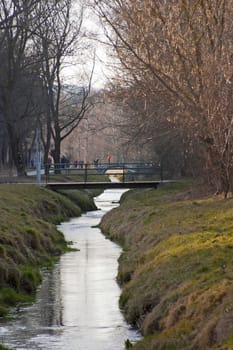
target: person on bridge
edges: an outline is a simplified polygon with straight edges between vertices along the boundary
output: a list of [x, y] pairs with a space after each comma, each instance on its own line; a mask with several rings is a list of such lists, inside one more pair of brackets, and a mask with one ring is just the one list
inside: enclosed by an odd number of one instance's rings
[[111, 156], [109, 155], [108, 154], [107, 158], [109, 165], [111, 161]]

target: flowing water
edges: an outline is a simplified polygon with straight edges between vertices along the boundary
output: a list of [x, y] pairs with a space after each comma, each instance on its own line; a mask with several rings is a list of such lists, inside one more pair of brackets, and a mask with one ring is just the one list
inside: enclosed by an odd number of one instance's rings
[[117, 269], [118, 265], [117, 260], [121, 252], [119, 246], [105, 238], [99, 229], [95, 227], [100, 221], [102, 216], [117, 205], [123, 190], [107, 190], [96, 199], [96, 205], [100, 210], [89, 212], [60, 225], [59, 229], [63, 232], [68, 242], [73, 240], [73, 247], [80, 250], [67, 253], [63, 255], [52, 271], [44, 274], [43, 282], [37, 293], [37, 301], [29, 307], [22, 307], [14, 311], [12, 320], [1, 325], [0, 330], [1, 342], [13, 349], [62, 350], [124, 350], [124, 345], [126, 338], [133, 342], [139, 339], [140, 335], [125, 322], [118, 305], [120, 289], [116, 281]]

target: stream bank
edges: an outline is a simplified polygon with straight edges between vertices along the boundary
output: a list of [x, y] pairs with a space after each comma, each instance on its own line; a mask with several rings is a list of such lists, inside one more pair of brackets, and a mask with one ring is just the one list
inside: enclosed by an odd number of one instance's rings
[[121, 244], [124, 249], [119, 261], [118, 279], [123, 289], [120, 300], [127, 321], [138, 326], [145, 337], [132, 348], [136, 350], [204, 349], [227, 350], [233, 349], [233, 212], [232, 199], [225, 199], [215, 196], [199, 196], [189, 181], [160, 186], [157, 190], [131, 191], [125, 194], [122, 198], [120, 206], [105, 215], [100, 226], [107, 237]]
[[0, 330], [0, 338], [12, 349], [47, 350], [62, 350], [66, 349], [73, 350], [125, 350], [125, 342], [129, 344], [133, 343], [141, 337], [136, 330], [126, 323], [119, 308], [120, 289], [116, 279], [118, 265], [117, 261], [122, 249], [116, 244], [106, 239], [97, 226], [105, 213], [118, 205], [119, 199], [124, 190], [107, 190], [95, 199], [98, 210], [90, 211], [60, 224], [58, 227], [67, 241], [73, 242], [72, 246], [75, 250], [63, 254], [51, 270], [43, 272], [43, 281], [37, 291], [36, 302], [29, 307], [19, 306], [12, 314], [12, 319], [4, 323]]
[[36, 185], [0, 184], [0, 231], [1, 235], [0, 240], [0, 317], [6, 317], [10, 308], [19, 303], [31, 302], [34, 298], [36, 289], [41, 282], [41, 277], [40, 270], [47, 267], [52, 266], [62, 253], [69, 249], [62, 233], [58, 231], [56, 225], [70, 217], [80, 216], [83, 211], [96, 209], [93, 199], [93, 194], [83, 191], [67, 191], [62, 194], [56, 193]]

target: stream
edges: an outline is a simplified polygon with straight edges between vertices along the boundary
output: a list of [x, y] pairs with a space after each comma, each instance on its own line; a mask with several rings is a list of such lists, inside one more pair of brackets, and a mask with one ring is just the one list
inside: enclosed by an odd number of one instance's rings
[[100, 229], [96, 227], [105, 213], [118, 205], [118, 201], [125, 190], [107, 190], [94, 200], [99, 210], [88, 212], [77, 218], [73, 218], [68, 222], [63, 223], [58, 227], [63, 233], [67, 241], [73, 241], [73, 247], [80, 250], [70, 252], [63, 255], [52, 271], [43, 274], [43, 282], [37, 293], [36, 302], [28, 307], [21, 307], [14, 311], [10, 320], [0, 326], [0, 339], [3, 344], [13, 349], [50, 350], [125, 350], [125, 340], [129, 339], [132, 343], [140, 339], [140, 334], [126, 323], [118, 305], [121, 290], [116, 281], [118, 265], [117, 261], [122, 249], [116, 244], [105, 238]]

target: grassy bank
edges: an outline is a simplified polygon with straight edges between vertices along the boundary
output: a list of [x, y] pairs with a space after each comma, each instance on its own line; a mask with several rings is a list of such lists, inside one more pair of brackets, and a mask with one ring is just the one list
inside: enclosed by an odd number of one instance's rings
[[124, 250], [120, 260], [118, 279], [123, 289], [120, 302], [128, 321], [139, 326], [145, 337], [132, 348], [136, 350], [148, 350], [195, 349], [199, 350], [216, 349], [228, 350], [233, 348], [233, 199], [224, 199], [217, 197], [201, 197], [195, 194], [190, 183], [175, 184], [165, 185], [156, 190], [132, 191], [124, 195], [121, 202], [121, 206], [106, 214], [102, 221], [101, 226], [105, 234], [122, 245]]
[[23, 302], [29, 302], [33, 300], [36, 289], [41, 280], [40, 270], [44, 267], [52, 266], [55, 260], [64, 252], [69, 249], [64, 239], [63, 234], [56, 229], [57, 224], [73, 216], [79, 216], [82, 211], [96, 209], [92, 199], [92, 196], [86, 192], [76, 191], [65, 191], [58, 193], [33, 185], [2, 185], [0, 187], [0, 317], [6, 316], [10, 307]]

